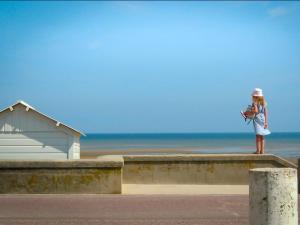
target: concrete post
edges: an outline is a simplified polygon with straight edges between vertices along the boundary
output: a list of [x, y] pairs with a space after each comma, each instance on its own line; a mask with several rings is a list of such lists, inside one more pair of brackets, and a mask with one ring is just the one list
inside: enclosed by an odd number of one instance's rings
[[298, 194], [300, 194], [300, 187], [299, 189], [300, 185], [300, 176], [299, 178], [300, 174], [300, 158], [298, 158], [298, 165], [297, 163], [298, 167], [297, 166], [298, 170]]
[[250, 203], [249, 208], [249, 213], [250, 225], [298, 225], [298, 205], [297, 182], [297, 170], [290, 168], [261, 168], [257, 169], [251, 169], [249, 176], [250, 181], [249, 192]]

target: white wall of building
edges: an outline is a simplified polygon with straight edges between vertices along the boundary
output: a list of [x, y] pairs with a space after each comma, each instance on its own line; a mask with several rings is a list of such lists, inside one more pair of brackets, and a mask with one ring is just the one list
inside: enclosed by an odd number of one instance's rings
[[0, 113], [0, 159], [69, 159], [80, 159], [80, 152], [79, 135], [69, 131], [70, 130], [62, 125], [57, 126], [54, 122], [44, 116], [41, 115], [35, 111], [27, 108], [21, 104], [14, 106], [13, 111], [9, 110], [6, 110]]

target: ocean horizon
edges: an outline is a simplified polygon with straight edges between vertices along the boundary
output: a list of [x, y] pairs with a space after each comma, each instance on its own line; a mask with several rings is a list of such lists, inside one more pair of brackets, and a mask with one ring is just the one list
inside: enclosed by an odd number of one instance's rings
[[[123, 154], [172, 154], [172, 152], [180, 153], [211, 154], [222, 153], [226, 154], [235, 153], [252, 153], [256, 150], [254, 133], [239, 132], [225, 133], [177, 133], [172, 133], [88, 133], [87, 136], [81, 138], [81, 151], [96, 151], [114, 154], [114, 152], [120, 152]], [[300, 157], [300, 132], [274, 132], [266, 137], [266, 143], [265, 152], [285, 157]]]

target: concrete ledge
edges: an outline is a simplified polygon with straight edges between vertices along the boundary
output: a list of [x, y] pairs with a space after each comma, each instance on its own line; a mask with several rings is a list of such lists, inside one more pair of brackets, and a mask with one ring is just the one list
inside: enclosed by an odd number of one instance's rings
[[200, 161], [222, 161], [220, 162], [228, 161], [232, 162], [233, 161], [244, 161], [248, 160], [261, 161], [274, 161], [283, 166], [288, 167], [297, 168], [296, 165], [284, 159], [274, 155], [270, 154], [259, 155], [253, 154], [198, 154], [176, 154], [172, 155], [124, 155], [123, 158], [126, 163], [131, 162], [182, 162], [189, 161], [187, 162]]
[[45, 193], [49, 194], [80, 193], [114, 194], [118, 193], [122, 193], [122, 170], [124, 163], [122, 157], [105, 157], [105, 158], [94, 160], [75, 160], [53, 161], [0, 161], [0, 193], [29, 193], [40, 194]]
[[249, 195], [249, 185], [199, 185], [191, 184], [187, 185], [181, 184], [182, 185], [170, 184], [162, 184], [164, 185], [156, 184], [123, 184], [123, 193], [121, 194], [128, 195], [155, 195], [157, 194], [170, 195], [174, 194], [179, 195], [211, 195], [209, 194], [218, 195]]
[[119, 156], [117, 157], [100, 157], [97, 159], [72, 160], [41, 160], [37, 161], [21, 160], [0, 160], [0, 171], [1, 169], [10, 168], [16, 168], [14, 169], [21, 168], [19, 169], [25, 168], [29, 169], [40, 168], [95, 168], [102, 168], [109, 167], [107, 168], [118, 167], [122, 167], [124, 166], [124, 162], [123, 157]]
[[207, 154], [203, 155], [197, 154], [178, 154], [174, 155], [128, 155], [124, 156], [123, 181], [124, 184], [198, 184], [221, 185], [248, 185], [249, 169], [269, 167], [288, 167], [295, 168], [295, 165], [283, 159], [273, 155], [238, 154]]

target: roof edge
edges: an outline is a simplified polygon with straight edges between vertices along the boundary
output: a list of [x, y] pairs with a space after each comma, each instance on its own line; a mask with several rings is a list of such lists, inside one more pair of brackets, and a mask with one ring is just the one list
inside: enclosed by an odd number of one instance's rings
[[74, 129], [74, 128], [63, 123], [37, 110], [29, 104], [22, 100], [18, 100], [17, 102], [7, 107], [0, 111], [0, 113], [1, 113], [14, 107], [17, 105], [21, 104], [21, 105], [25, 106], [25, 107], [30, 109], [43, 116], [51, 120], [57, 125], [62, 125], [76, 133], [77, 133], [83, 136], [87, 136], [84, 133], [78, 130]]

